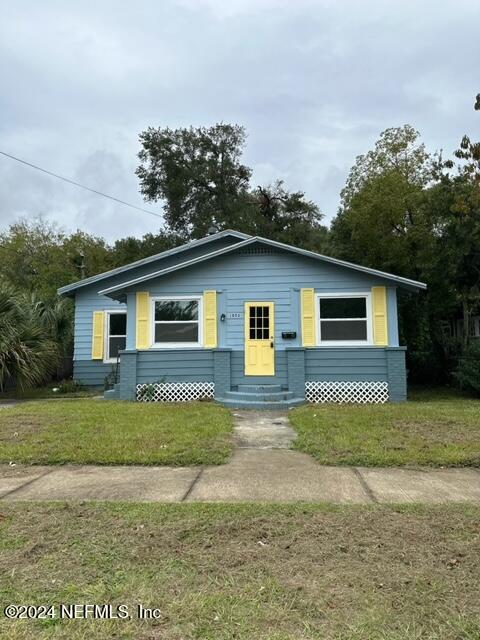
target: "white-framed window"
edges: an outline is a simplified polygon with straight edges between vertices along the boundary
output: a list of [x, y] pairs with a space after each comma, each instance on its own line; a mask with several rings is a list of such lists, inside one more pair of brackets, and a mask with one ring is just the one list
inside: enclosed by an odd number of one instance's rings
[[316, 294], [317, 329], [317, 343], [322, 346], [359, 346], [372, 344], [371, 293], [338, 293], [333, 294]]
[[104, 351], [105, 355], [104, 362], [116, 362], [119, 350], [122, 350], [126, 348], [126, 310], [109, 310], [105, 311], [105, 347]]
[[152, 299], [152, 346], [159, 348], [201, 347], [203, 343], [203, 301], [202, 296], [169, 296], [167, 297], [156, 297]]

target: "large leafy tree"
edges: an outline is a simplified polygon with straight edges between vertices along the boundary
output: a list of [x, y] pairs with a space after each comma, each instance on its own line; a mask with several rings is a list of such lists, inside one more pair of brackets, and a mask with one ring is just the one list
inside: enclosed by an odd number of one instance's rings
[[43, 300], [55, 300], [57, 288], [66, 284], [111, 268], [112, 264], [111, 250], [104, 240], [79, 231], [68, 236], [55, 225], [39, 219], [32, 222], [21, 221], [12, 225], [4, 232], [0, 234], [0, 276], [19, 290], [36, 293]]
[[373, 150], [357, 159], [343, 191], [341, 208], [332, 225], [332, 239], [337, 255], [371, 266], [426, 281], [429, 289], [425, 295], [400, 297], [400, 305], [403, 337], [409, 346], [409, 365], [414, 378], [424, 381], [445, 377], [454, 365], [460, 351], [450, 336], [451, 321], [460, 310], [465, 321], [464, 348], [468, 342], [469, 319], [480, 307], [480, 146], [465, 136], [456, 155], [461, 164], [453, 171], [453, 161], [444, 161], [439, 154], [431, 156], [420, 141], [417, 132], [409, 126], [384, 131]]
[[287, 190], [283, 181], [277, 181], [273, 184], [265, 187], [259, 186], [245, 195], [245, 202], [239, 213], [239, 227], [243, 232], [261, 236], [308, 249], [319, 251], [326, 251], [328, 242], [328, 229], [321, 223], [323, 216], [317, 204], [307, 199], [302, 191], [292, 192]]
[[186, 238], [175, 233], [166, 231], [161, 231], [156, 234], [148, 233], [141, 238], [131, 237], [122, 238], [114, 242], [112, 250], [114, 266], [121, 266], [162, 252], [171, 249], [184, 243]]
[[439, 159], [430, 155], [420, 141], [418, 132], [410, 125], [383, 131], [374, 148], [366, 154], [358, 157], [343, 190], [340, 210], [332, 225], [332, 241], [336, 255], [376, 268], [436, 284], [428, 288], [427, 294], [400, 297], [402, 335], [409, 347], [410, 367], [414, 377], [420, 378], [441, 373], [448, 358], [445, 329], [455, 304], [454, 293], [448, 281], [438, 278], [438, 254], [443, 215], [447, 215], [449, 207], [445, 187], [440, 188], [438, 171]]
[[382, 133], [373, 150], [358, 157], [350, 172], [345, 186], [341, 194], [341, 206], [338, 214], [332, 223], [332, 240], [335, 254], [378, 268], [393, 271], [403, 275], [418, 278], [422, 271], [421, 264], [426, 251], [431, 248], [433, 222], [426, 201], [425, 190], [434, 178], [434, 162], [419, 139], [419, 134], [412, 126], [389, 129]]
[[213, 223], [221, 229], [235, 222], [241, 196], [248, 188], [251, 170], [240, 161], [246, 138], [245, 130], [242, 126], [220, 123], [210, 127], [172, 129], [151, 127], [140, 134], [141, 150], [139, 154], [140, 165], [137, 169], [142, 194], [149, 201], [163, 200], [166, 224], [175, 232], [184, 236], [202, 237]]
[[[461, 307], [463, 320], [463, 349], [467, 348], [469, 343], [471, 316], [480, 311], [480, 142], [474, 142], [465, 134], [455, 155], [460, 162], [456, 174], [452, 176], [449, 170], [454, 165], [450, 161], [442, 164], [442, 182], [448, 195], [449, 209], [443, 220], [442, 236], [444, 253], [443, 270], [448, 269], [448, 277], [455, 291], [458, 302]], [[477, 94], [474, 109], [480, 111], [480, 94]]]

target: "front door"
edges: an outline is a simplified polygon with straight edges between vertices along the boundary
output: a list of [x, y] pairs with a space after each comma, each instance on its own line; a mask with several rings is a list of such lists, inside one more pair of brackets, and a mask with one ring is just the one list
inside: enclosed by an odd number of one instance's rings
[[267, 376], [271, 376], [275, 375], [275, 367], [274, 360], [275, 356], [274, 343], [274, 302], [247, 302], [245, 305], [245, 375]]

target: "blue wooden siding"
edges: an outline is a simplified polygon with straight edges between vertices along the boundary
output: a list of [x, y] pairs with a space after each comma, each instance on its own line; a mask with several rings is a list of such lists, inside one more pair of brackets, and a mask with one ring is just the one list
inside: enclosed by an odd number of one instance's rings
[[[137, 291], [149, 291], [152, 296], [175, 295], [198, 295], [207, 289], [216, 289], [218, 293], [218, 316], [224, 313], [227, 317], [224, 323], [219, 321], [219, 346], [242, 351], [244, 347], [244, 306], [246, 301], [273, 301], [275, 305], [275, 349], [280, 351], [290, 346], [301, 346], [300, 317], [300, 288], [313, 287], [318, 293], [351, 292], [369, 292], [374, 285], [389, 285], [386, 281], [355, 271], [302, 256], [280, 251], [264, 254], [244, 253], [240, 251], [226, 256], [220, 256], [209, 261], [133, 287], [130, 293]], [[294, 340], [285, 340], [281, 338], [282, 331], [296, 331], [298, 337]], [[395, 287], [388, 298], [390, 307], [395, 299]], [[231, 313], [240, 314], [240, 318], [227, 318]], [[396, 328], [396, 316], [389, 320]], [[129, 299], [134, 303], [134, 296], [130, 295]], [[393, 326], [390, 333], [394, 335]]]
[[[240, 240], [230, 237], [225, 237], [207, 245], [193, 248], [176, 255], [170, 256], [159, 261], [133, 269], [127, 273], [118, 274], [107, 279], [93, 284], [77, 291], [75, 298], [74, 360], [91, 360], [93, 312], [103, 310], [119, 308], [124, 310], [127, 306], [107, 297], [98, 295], [98, 291], [107, 287], [123, 282], [127, 279], [131, 279], [145, 275], [159, 269], [168, 267], [194, 258], [209, 252], [229, 246]], [[129, 348], [135, 348], [135, 337], [130, 330], [127, 340]], [[131, 316], [129, 325], [135, 320]]]
[[75, 298], [74, 337], [74, 361], [83, 360], [87, 360], [99, 365], [103, 365], [102, 361], [92, 361], [92, 340], [93, 318], [93, 312], [97, 311], [117, 309], [126, 309], [126, 305], [117, 302], [104, 296], [99, 296], [94, 288], [88, 286], [85, 290], [77, 293]]
[[386, 352], [384, 348], [374, 347], [357, 347], [325, 348], [319, 348], [305, 349], [305, 374], [306, 380], [333, 381], [386, 381], [388, 377]]
[[73, 364], [73, 376], [75, 380], [88, 387], [95, 387], [103, 390], [104, 386], [105, 378], [113, 369], [114, 365], [110, 363], [104, 363], [100, 361], [88, 360], [75, 360]]
[[[375, 284], [388, 286], [389, 326], [389, 339], [392, 346], [398, 344], [396, 289], [380, 278], [306, 257], [282, 251], [255, 253], [250, 249], [248, 253], [239, 252], [217, 258], [141, 284], [128, 290], [128, 325], [127, 348], [135, 350], [135, 291], [149, 291], [151, 295], [201, 295], [205, 289], [215, 289], [218, 293], [218, 319], [223, 312], [227, 317], [224, 323], [219, 321], [219, 347], [232, 348], [231, 382], [233, 386], [247, 382], [287, 384], [286, 347], [301, 346], [300, 289], [304, 287], [313, 287], [318, 293], [351, 292], [368, 292]], [[306, 380], [387, 380], [385, 349], [372, 347], [324, 347], [306, 350]], [[275, 325], [276, 377], [244, 377], [244, 302], [254, 300], [275, 302]], [[213, 379], [213, 354], [211, 350], [154, 349], [138, 353], [137, 382], [154, 382], [163, 378], [167, 381], [207, 381]], [[105, 377], [111, 369], [111, 365], [91, 360], [93, 311], [127, 307], [109, 298], [98, 294], [99, 283], [77, 292], [75, 314], [75, 378], [88, 385], [102, 386]], [[126, 280], [124, 274], [103, 282], [101, 288]], [[282, 331], [297, 331], [296, 340], [284, 340], [281, 336]], [[228, 314], [240, 314], [240, 318], [228, 318]], [[144, 270], [151, 270], [153, 265], [148, 265]]]
[[197, 350], [199, 349], [183, 350], [172, 349], [159, 351], [138, 351], [137, 358], [137, 383], [166, 382], [196, 382], [213, 381], [213, 352], [207, 349]]

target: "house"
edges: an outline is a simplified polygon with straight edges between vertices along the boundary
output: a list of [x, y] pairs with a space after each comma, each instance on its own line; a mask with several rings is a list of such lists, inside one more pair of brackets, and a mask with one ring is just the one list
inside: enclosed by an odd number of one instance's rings
[[386, 402], [406, 400], [405, 346], [399, 346], [397, 315], [397, 288], [415, 292], [426, 288], [426, 284], [332, 258], [274, 241], [227, 230], [58, 289], [61, 295], [75, 298], [74, 378], [85, 385], [103, 388], [105, 377], [118, 365], [118, 381], [105, 397], [129, 400], [180, 400], [214, 398], [230, 407], [283, 407], [310, 401]]

